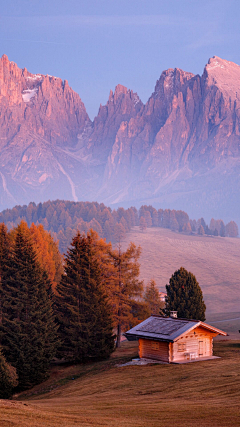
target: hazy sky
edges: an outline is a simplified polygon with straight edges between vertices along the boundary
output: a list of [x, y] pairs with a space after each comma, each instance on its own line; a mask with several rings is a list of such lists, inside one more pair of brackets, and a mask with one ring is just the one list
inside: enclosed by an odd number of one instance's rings
[[0, 0], [0, 54], [5, 54], [21, 68], [25, 67], [32, 73], [50, 74], [68, 80], [69, 84], [81, 97], [91, 118], [97, 114], [100, 103], [105, 104], [110, 90], [120, 83], [137, 92], [144, 103], [153, 92], [156, 81], [164, 69], [177, 67], [195, 73], [202, 74], [203, 69], [209, 58], [216, 55], [240, 64], [240, 0], [57, 0]]

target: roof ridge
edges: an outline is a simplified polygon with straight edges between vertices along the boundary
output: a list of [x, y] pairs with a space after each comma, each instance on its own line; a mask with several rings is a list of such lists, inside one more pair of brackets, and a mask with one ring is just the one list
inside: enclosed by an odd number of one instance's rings
[[182, 320], [192, 322], [196, 322], [196, 323], [200, 322], [200, 320], [194, 319], [183, 318], [177, 317], [176, 318], [169, 316], [164, 316], [153, 314], [155, 315], [151, 315], [150, 317], [154, 317], [164, 319], [180, 320]]

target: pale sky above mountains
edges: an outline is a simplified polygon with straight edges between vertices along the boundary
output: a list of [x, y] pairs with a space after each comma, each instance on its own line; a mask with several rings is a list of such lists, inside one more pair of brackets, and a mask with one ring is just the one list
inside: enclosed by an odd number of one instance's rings
[[190, 72], [202, 74], [204, 66], [210, 57], [215, 55], [240, 64], [240, 0], [83, 0], [0, 0], [0, 55], [5, 54], [21, 68], [25, 67], [32, 73], [50, 74], [68, 80], [69, 84], [81, 97], [91, 118], [97, 114], [100, 103], [105, 104], [108, 98], [110, 89], [114, 90], [115, 86], [120, 83], [137, 92], [144, 103], [153, 92], [155, 83], [164, 69], [178, 67]]

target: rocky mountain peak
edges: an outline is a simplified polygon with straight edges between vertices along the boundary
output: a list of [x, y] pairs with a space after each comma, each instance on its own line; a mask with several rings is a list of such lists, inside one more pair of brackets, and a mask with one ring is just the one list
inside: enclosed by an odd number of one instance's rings
[[126, 87], [120, 84], [118, 84], [115, 88], [114, 97], [117, 98], [122, 94], [127, 94], [128, 90]]
[[7, 68], [10, 68], [10, 66], [14, 66], [13, 67], [17, 65], [13, 62], [10, 62], [8, 56], [5, 54], [4, 53], [0, 59], [0, 66]]
[[128, 89], [124, 86], [120, 84], [118, 84], [115, 88], [115, 89], [114, 93], [111, 89], [110, 92], [108, 102], [117, 102], [118, 99], [121, 98], [128, 93]]
[[204, 74], [203, 75], [205, 79], [208, 86], [216, 86], [222, 93], [228, 97], [230, 96], [233, 100], [240, 97], [239, 89], [240, 73], [240, 66], [230, 61], [225, 60], [220, 58], [216, 56], [212, 56], [214, 57], [210, 58], [204, 70]]
[[123, 103], [121, 102], [128, 102], [132, 104], [138, 111], [142, 106], [143, 105], [138, 95], [131, 90], [127, 89], [124, 85], [118, 84], [115, 88], [114, 94], [112, 90], [110, 90], [110, 92], [109, 97], [107, 105], [111, 103], [118, 104], [118, 105]]
[[179, 91], [180, 91], [183, 86], [188, 80], [193, 78], [194, 74], [182, 70], [177, 68], [173, 69], [170, 69], [163, 71], [158, 81], [157, 81], [153, 95], [154, 97], [158, 97], [169, 96], [175, 94]]
[[88, 148], [87, 153], [91, 152], [91, 154], [94, 158], [94, 162], [106, 162], [112, 148], [117, 133], [123, 122], [127, 123], [136, 116], [143, 106], [143, 104], [137, 94], [120, 84], [119, 83], [116, 87], [114, 92], [110, 90], [109, 98], [106, 105], [100, 106], [98, 114], [94, 119], [91, 132], [87, 134]]

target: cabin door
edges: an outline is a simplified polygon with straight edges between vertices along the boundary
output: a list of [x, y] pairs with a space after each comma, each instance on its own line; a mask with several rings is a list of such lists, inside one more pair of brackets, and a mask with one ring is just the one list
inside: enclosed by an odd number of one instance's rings
[[211, 342], [210, 338], [206, 337], [208, 338], [204, 338], [198, 341], [198, 357], [212, 356], [211, 349]]
[[206, 355], [209, 356], [211, 355], [211, 344], [210, 346], [211, 342], [210, 338], [206, 338]]
[[199, 352], [198, 356], [200, 357], [203, 357], [204, 355], [204, 342], [205, 341], [201, 340], [199, 342], [199, 349], [198, 354]]

